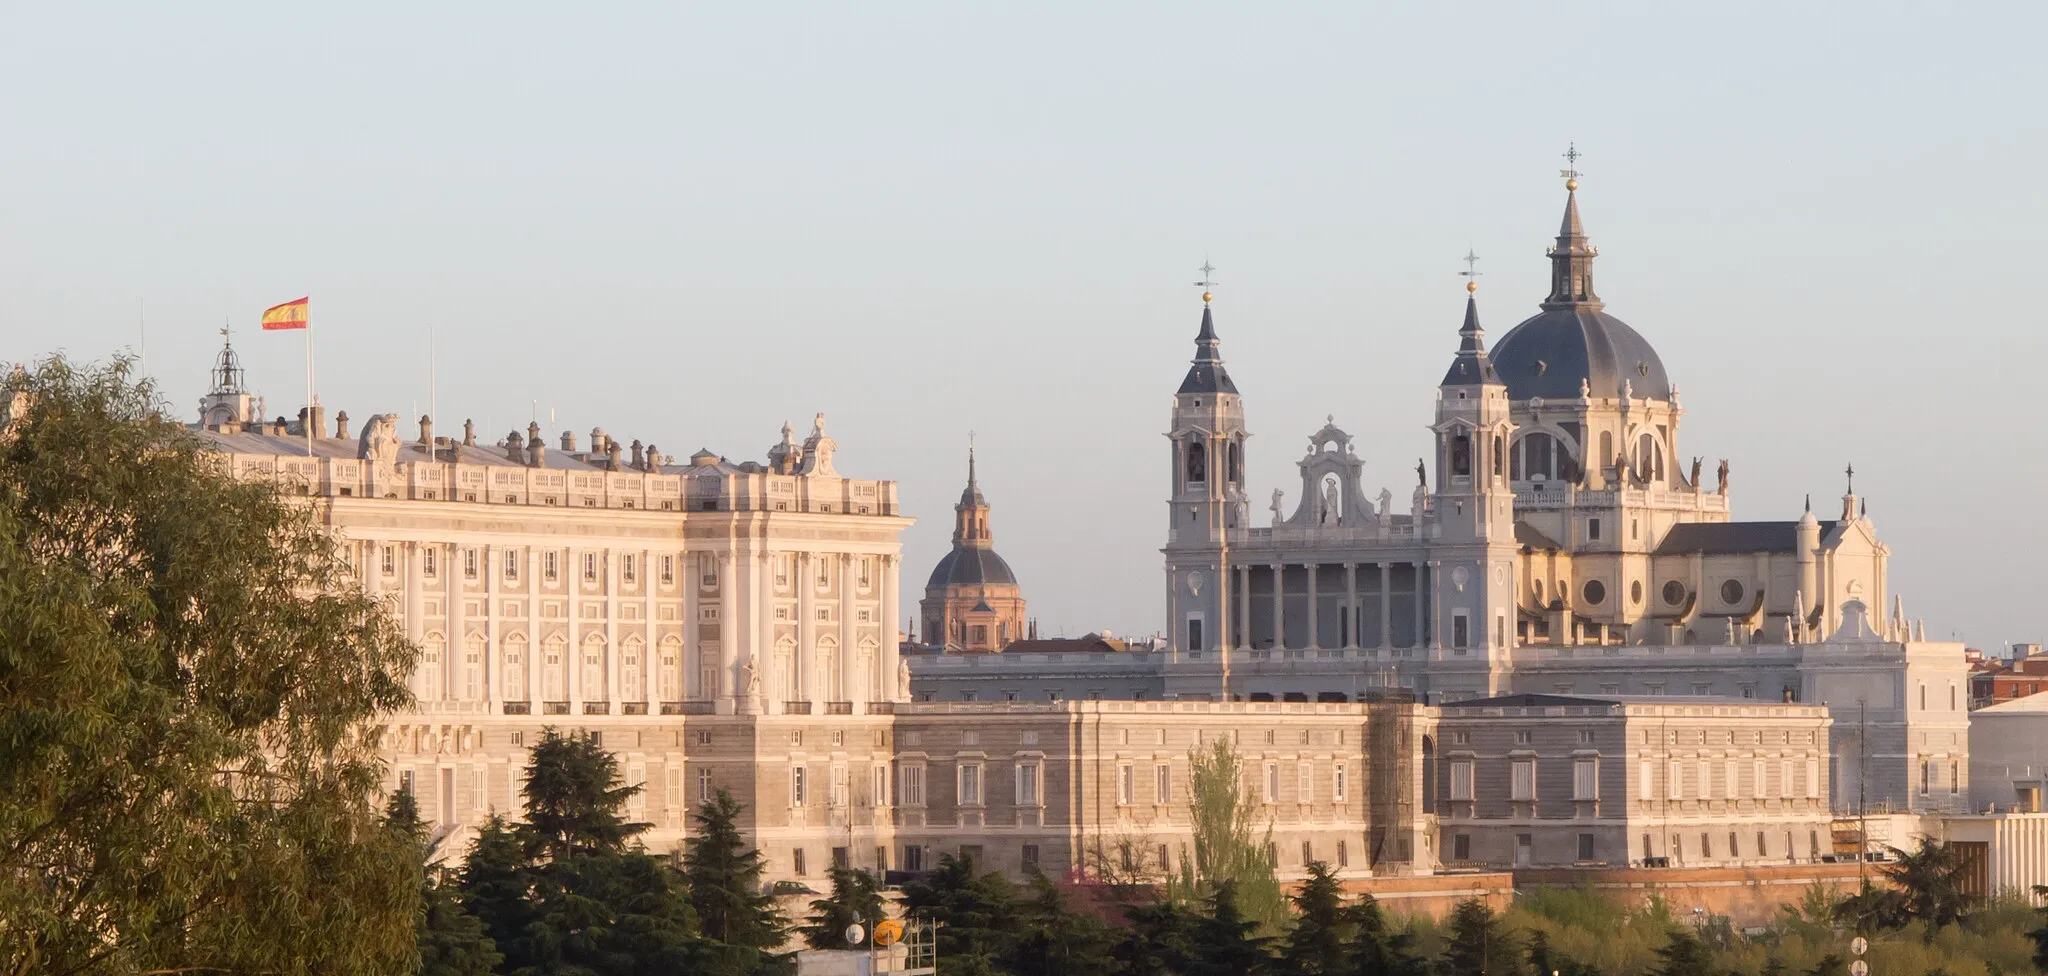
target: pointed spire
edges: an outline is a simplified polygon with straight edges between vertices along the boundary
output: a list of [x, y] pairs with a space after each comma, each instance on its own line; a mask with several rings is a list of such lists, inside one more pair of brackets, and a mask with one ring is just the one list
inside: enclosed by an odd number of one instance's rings
[[[1221, 393], [1236, 394], [1238, 391], [1223, 365], [1223, 360], [1220, 354], [1220, 341], [1215, 330], [1211, 305], [1213, 295], [1206, 290], [1202, 295], [1204, 303], [1201, 321], [1195, 341], [1196, 349], [1191, 367], [1178, 390], [1177, 394], [1208, 394]], [[1214, 270], [1205, 265], [1204, 271]]]
[[986, 507], [987, 504], [978, 486], [975, 450], [972, 433], [970, 433], [970, 442], [968, 454], [968, 473], [966, 485], [963, 491], [960, 504], [969, 507]]
[[[1456, 357], [1440, 385], [1444, 386], [1500, 383], [1484, 347], [1484, 333], [1480, 323], [1476, 305], [1477, 280], [1467, 280], [1468, 301], [1459, 332], [1460, 344]], [[1468, 254], [1467, 261], [1477, 260]], [[1465, 272], [1468, 277], [1475, 273]]]
[[1549, 251], [1553, 277], [1551, 292], [1541, 306], [1544, 310], [1573, 309], [1599, 310], [1604, 305], [1593, 289], [1592, 264], [1599, 251], [1588, 242], [1576, 200], [1580, 174], [1574, 167], [1580, 155], [1573, 146], [1564, 156], [1572, 166], [1560, 172], [1566, 178], [1567, 200], [1555, 245]]

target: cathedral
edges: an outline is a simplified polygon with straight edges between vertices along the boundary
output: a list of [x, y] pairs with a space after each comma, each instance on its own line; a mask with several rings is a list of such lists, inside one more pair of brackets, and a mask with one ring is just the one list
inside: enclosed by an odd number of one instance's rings
[[997, 653], [1013, 642], [1026, 637], [1026, 605], [1011, 566], [994, 550], [989, 521], [990, 508], [977, 482], [973, 452], [970, 447], [967, 482], [956, 508], [951, 551], [937, 564], [928, 580], [925, 597], [920, 603], [926, 644], [935, 650], [951, 653]]

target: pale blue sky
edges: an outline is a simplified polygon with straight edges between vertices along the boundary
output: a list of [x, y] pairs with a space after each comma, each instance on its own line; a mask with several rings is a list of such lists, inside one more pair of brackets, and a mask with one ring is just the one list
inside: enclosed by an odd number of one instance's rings
[[563, 428], [760, 458], [782, 423], [825, 410], [849, 474], [897, 479], [916, 525], [906, 537], [906, 597], [944, 551], [969, 428], [977, 431], [996, 534], [1047, 633], [1160, 627], [1167, 415], [1199, 314], [1194, 267], [1214, 259], [1224, 356], [1247, 401], [1254, 496], [1297, 484], [1292, 465], [1326, 413], [1357, 435], [1372, 486], [1406, 484], [1456, 335], [1466, 246], [1483, 255], [1482, 316], [1494, 339], [1535, 309], [1562, 200], [1557, 155], [1577, 140], [1603, 297], [1658, 347], [1687, 407], [1679, 452], [1731, 459], [1738, 518], [1795, 518], [1808, 491], [1827, 518], [1853, 460], [1911, 615], [1984, 646], [2048, 637], [2048, 523], [2041, 515], [2044, 224], [2043, 4], [1813, 4], [1055, 5], [305, 4], [115, 5], [0, 3], [0, 355], [100, 357], [135, 341], [138, 302], [149, 318], [149, 367], [180, 407], [199, 395], [224, 314], [249, 331], [239, 346], [273, 413], [295, 411], [304, 385], [297, 337], [252, 331], [264, 304], [313, 294], [323, 401], [357, 415], [427, 407], [427, 330], [439, 327], [442, 430], [472, 416], [493, 439], [552, 404]]

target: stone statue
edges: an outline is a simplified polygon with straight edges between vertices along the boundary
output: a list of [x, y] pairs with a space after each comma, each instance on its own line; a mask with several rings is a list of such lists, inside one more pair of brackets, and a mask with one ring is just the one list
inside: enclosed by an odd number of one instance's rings
[[1338, 485], [1336, 479], [1325, 479], [1325, 487], [1322, 506], [1321, 518], [1324, 523], [1335, 523], [1340, 517]]
[[1391, 513], [1392, 492], [1384, 486], [1378, 497], [1378, 514], [1382, 519], [1391, 518]]
[[385, 413], [373, 416], [365, 425], [359, 443], [358, 459], [369, 461], [381, 469], [395, 464], [399, 449], [399, 441], [396, 431], [396, 414]]
[[1702, 474], [1702, 466], [1703, 458], [1696, 456], [1692, 459], [1691, 468], [1690, 484], [1695, 488], [1699, 487]]
[[1717, 483], [1716, 494], [1725, 496], [1728, 490], [1729, 468], [1729, 461], [1724, 458], [1719, 460], [1717, 472]]
[[1269, 508], [1273, 516], [1273, 523], [1276, 527], [1283, 522], [1283, 508], [1284, 490], [1276, 488], [1273, 492]]
[[1419, 457], [1415, 469], [1419, 487], [1426, 488], [1426, 471], [1424, 461]]
[[1582, 377], [1579, 390], [1579, 395], [1581, 399], [1586, 399], [1590, 397], [1590, 386], [1589, 379]]
[[1625, 379], [1622, 389], [1622, 400], [1632, 400], [1632, 381]]
[[746, 698], [749, 703], [757, 704], [761, 703], [762, 685], [760, 676], [757, 666], [750, 660], [742, 665], [742, 672]]
[[908, 701], [911, 697], [911, 670], [907, 660], [900, 658], [897, 671], [898, 699]]
[[1426, 486], [1418, 485], [1414, 491], [1411, 503], [1411, 514], [1418, 531], [1423, 523], [1427, 507], [1428, 492]]

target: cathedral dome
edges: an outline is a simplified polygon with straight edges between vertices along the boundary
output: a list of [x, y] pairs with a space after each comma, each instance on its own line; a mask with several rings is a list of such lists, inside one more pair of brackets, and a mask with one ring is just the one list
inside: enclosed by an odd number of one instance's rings
[[956, 548], [943, 557], [934, 569], [927, 583], [927, 588], [966, 585], [1016, 585], [1016, 578], [1005, 560], [990, 548]]
[[1549, 308], [1517, 325], [1496, 344], [1491, 355], [1498, 378], [1507, 385], [1510, 399], [1519, 401], [1534, 398], [1572, 400], [1580, 397], [1582, 380], [1593, 397], [1616, 397], [1626, 381], [1633, 396], [1669, 400], [1670, 386], [1664, 366], [1649, 342], [1623, 321], [1597, 308], [1582, 306]]

